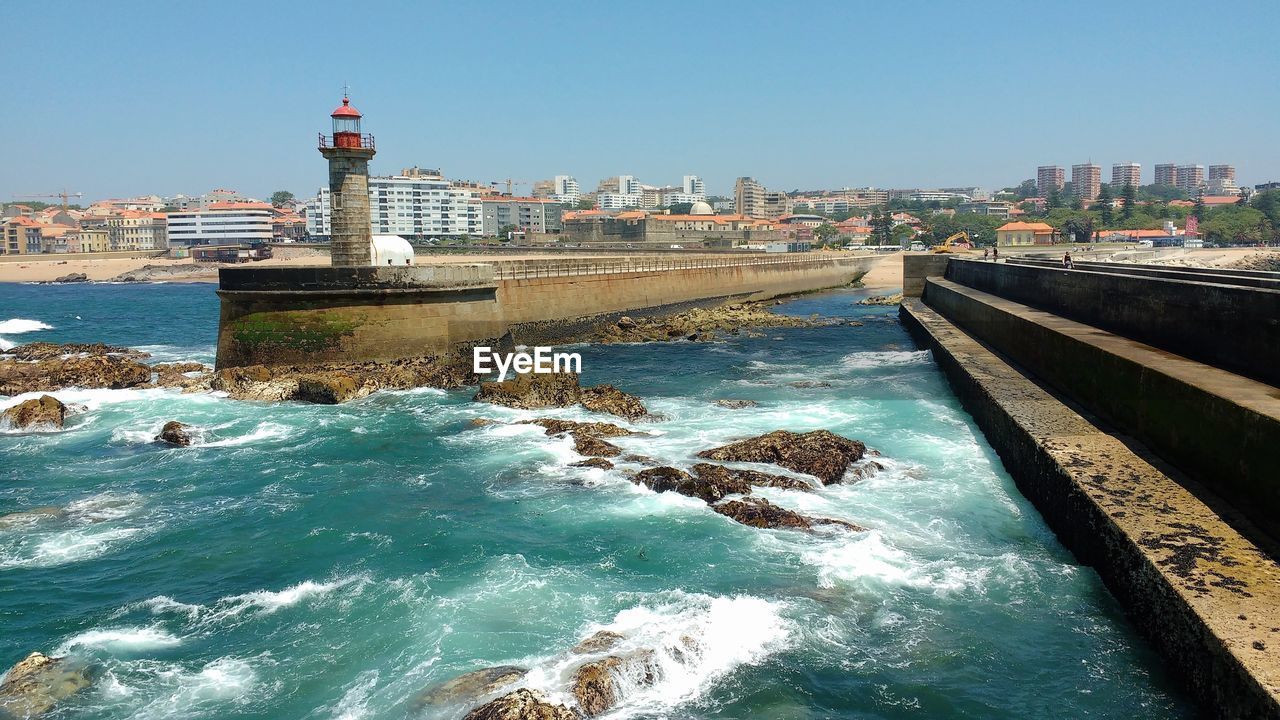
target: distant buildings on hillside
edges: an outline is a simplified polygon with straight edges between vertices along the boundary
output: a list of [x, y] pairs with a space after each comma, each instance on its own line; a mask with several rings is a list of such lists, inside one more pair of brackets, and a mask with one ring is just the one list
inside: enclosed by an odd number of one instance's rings
[[[1209, 166], [1207, 176], [1204, 165], [1161, 163], [1155, 165], [1152, 184], [1178, 188], [1189, 196], [1209, 195], [1220, 196], [1239, 196], [1243, 190], [1236, 185], [1234, 166], [1223, 164]], [[1072, 165], [1072, 195], [1087, 203], [1096, 200], [1100, 192], [1101, 166], [1091, 163]], [[1063, 167], [1054, 165], [1042, 165], [1037, 168], [1036, 187], [1039, 197], [1045, 198], [1052, 192], [1061, 192], [1065, 186]], [[1114, 196], [1123, 185], [1143, 186], [1142, 167], [1139, 163], [1127, 162], [1112, 164], [1110, 182]]]

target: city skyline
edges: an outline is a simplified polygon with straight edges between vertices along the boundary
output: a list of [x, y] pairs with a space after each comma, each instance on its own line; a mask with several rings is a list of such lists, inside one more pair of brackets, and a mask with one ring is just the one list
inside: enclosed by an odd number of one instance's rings
[[[201, 192], [227, 186], [261, 198], [280, 188], [308, 197], [325, 179], [311, 145], [346, 83], [380, 145], [371, 171], [384, 176], [411, 165], [442, 168], [449, 177], [487, 182], [513, 177], [532, 181], [572, 174], [586, 190], [599, 179], [625, 172], [650, 183], [691, 171], [704, 177], [708, 195], [730, 196], [736, 177], [751, 176], [776, 189], [1010, 186], [1030, 177], [1046, 156], [1141, 162], [1145, 169], [1165, 160], [1234, 164], [1241, 185], [1272, 181], [1280, 171], [1280, 151], [1264, 140], [1280, 104], [1275, 86], [1255, 81], [1278, 65], [1263, 36], [1280, 18], [1276, 7], [1250, 2], [1228, 15], [1186, 2], [1163, 6], [1160, 13], [1088, 3], [1064, 19], [1047, 10], [1006, 3], [977, 19], [962, 8], [931, 7], [928, 39], [902, 51], [903, 38], [918, 35], [889, 7], [822, 6], [813, 11], [823, 19], [776, 17], [774, 5], [709, 3], [695, 8], [657, 3], [650, 18], [612, 7], [565, 6], [529, 12], [520, 31], [481, 23], [493, 8], [404, 6], [381, 21], [358, 15], [345, 29], [363, 42], [339, 42], [328, 21], [340, 5], [264, 6], [230, 2], [214, 8], [184, 8], [184, 15], [136, 11], [130, 28], [149, 41], [111, 47], [91, 41], [119, 12], [85, 3], [10, 8], [12, 26], [56, 20], [67, 52], [39, 53], [35, 34], [17, 33], [0, 48], [0, 56], [21, 80], [7, 95], [22, 111], [9, 116], [10, 129], [25, 140], [10, 149], [0, 181], [0, 201], [65, 189], [93, 198]], [[1094, 71], [1116, 69], [1112, 42], [1129, 47], [1124, 66], [1165, 77], [1155, 100], [1100, 81]], [[1234, 66], [1257, 71], [1219, 74], [1196, 53], [1166, 54], [1160, 43], [1192, 31], [1201, 47], [1229, 48]], [[1079, 33], [1083, 52], [1023, 64], [1016, 51]], [[1006, 88], [993, 103], [974, 92], [972, 81], [998, 77]], [[1107, 115], [1070, 113], [1070, 98], [1083, 96]], [[418, 48], [413, 28], [432, 27], [430, 50]], [[669, 68], [630, 82], [622, 79], [647, 68]], [[485, 25], [484, 43], [463, 29]], [[512, 74], [533, 80], [508, 90]], [[1197, 112], [1157, 112], [1170, 107], [1200, 108]], [[1065, 113], [1042, 112], [1061, 103]], [[874, 71], [892, 62], [893, 74]]]

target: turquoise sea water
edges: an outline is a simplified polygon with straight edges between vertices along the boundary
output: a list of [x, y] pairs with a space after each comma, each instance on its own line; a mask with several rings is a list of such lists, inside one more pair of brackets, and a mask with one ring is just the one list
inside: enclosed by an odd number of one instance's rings
[[[6, 667], [33, 650], [74, 654], [101, 664], [102, 678], [55, 713], [58, 718], [373, 718], [460, 717], [466, 708], [411, 709], [418, 691], [467, 671], [505, 663], [531, 667], [526, 683], [565, 698], [571, 645], [599, 628], [622, 630], [632, 646], [656, 648], [665, 673], [654, 688], [631, 688], [609, 718], [1165, 718], [1190, 716], [1191, 709], [1091, 570], [1074, 562], [1019, 493], [927, 354], [917, 352], [890, 309], [853, 306], [861, 292], [843, 291], [798, 299], [779, 309], [862, 319], [865, 326], [767, 331], [764, 338], [705, 344], [582, 346], [585, 383], [611, 382], [639, 396], [666, 421], [634, 425], [650, 434], [613, 440], [625, 449], [687, 468], [695, 451], [771, 429], [828, 429], [878, 448], [887, 469], [870, 479], [809, 494], [763, 488], [758, 493], [783, 506], [866, 525], [870, 532], [809, 534], [751, 529], [712, 513], [700, 501], [636, 488], [619, 473], [565, 467], [577, 459], [570, 442], [546, 437], [534, 426], [467, 427], [472, 418], [589, 417], [583, 410], [516, 411], [470, 402], [471, 391], [384, 392], [343, 406], [247, 403], [163, 390], [66, 390], [55, 395], [86, 407], [61, 433], [0, 435], [0, 514], [48, 504], [68, 508], [67, 519], [0, 532], [0, 664]], [[0, 286], [0, 341], [102, 341], [148, 349], [160, 360], [212, 360], [218, 304], [211, 285]], [[171, 418], [200, 427], [200, 441], [191, 448], [160, 448], [150, 438]], [[729, 411], [711, 404], [717, 398], [754, 398], [761, 407]], [[697, 642], [693, 653], [670, 652], [686, 636]], [[826, 381], [831, 387], [793, 389], [798, 380]]]

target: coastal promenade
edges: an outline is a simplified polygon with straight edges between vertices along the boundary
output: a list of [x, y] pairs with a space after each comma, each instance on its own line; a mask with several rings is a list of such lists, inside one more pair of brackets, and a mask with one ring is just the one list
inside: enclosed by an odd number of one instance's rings
[[1213, 280], [1215, 271], [1155, 273], [1053, 268], [1032, 263], [991, 263], [942, 257], [907, 258], [901, 318], [923, 346], [930, 349], [1019, 486], [1069, 549], [1098, 572], [1134, 620], [1214, 717], [1280, 717], [1280, 568], [1277, 564], [1275, 518], [1280, 499], [1274, 471], [1280, 466], [1280, 393], [1269, 381], [1276, 346], [1268, 341], [1279, 291]]

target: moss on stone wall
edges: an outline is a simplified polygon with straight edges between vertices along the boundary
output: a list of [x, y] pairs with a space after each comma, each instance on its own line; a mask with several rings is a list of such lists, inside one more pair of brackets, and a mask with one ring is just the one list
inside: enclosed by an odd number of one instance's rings
[[278, 352], [321, 353], [340, 349], [343, 338], [350, 336], [360, 324], [360, 319], [329, 312], [297, 311], [279, 311], [266, 313], [253, 313], [237, 319], [231, 323], [230, 333], [233, 340], [244, 352], [256, 355], [274, 354]]

